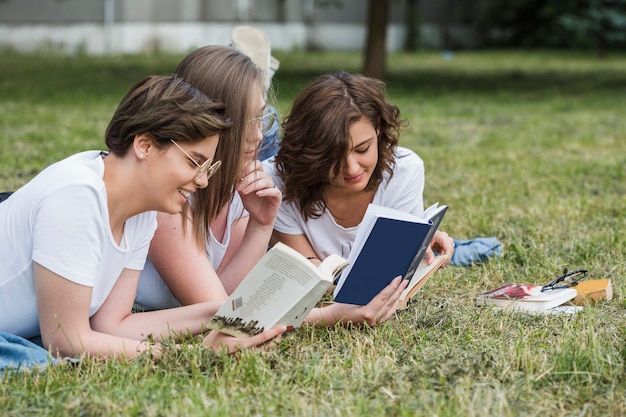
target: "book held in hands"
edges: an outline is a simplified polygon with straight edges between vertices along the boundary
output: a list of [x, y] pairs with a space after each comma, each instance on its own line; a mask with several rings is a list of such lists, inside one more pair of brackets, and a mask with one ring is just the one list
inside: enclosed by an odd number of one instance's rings
[[349, 265], [343, 272], [334, 291], [334, 302], [361, 305], [366, 305], [397, 276], [401, 275], [411, 281], [399, 301], [399, 309], [407, 306], [408, 301], [446, 260], [446, 255], [440, 255], [428, 266], [424, 259], [425, 253], [449, 206], [435, 204], [428, 208], [421, 217], [378, 205], [370, 204], [361, 223], [348, 259]]
[[281, 243], [277, 243], [261, 259], [233, 292], [227, 301], [217, 312], [208, 324], [209, 328], [238, 337], [253, 336], [281, 323], [289, 328], [299, 327], [301, 323], [347, 265], [347, 260], [337, 255], [330, 255], [317, 267], [297, 251]]
[[412, 276], [408, 285], [399, 298], [398, 309], [404, 309], [408, 307], [410, 301], [417, 293], [427, 281], [441, 266], [449, 258], [448, 255], [437, 255], [430, 265], [427, 263], [426, 259], [422, 259], [417, 268], [411, 272]]

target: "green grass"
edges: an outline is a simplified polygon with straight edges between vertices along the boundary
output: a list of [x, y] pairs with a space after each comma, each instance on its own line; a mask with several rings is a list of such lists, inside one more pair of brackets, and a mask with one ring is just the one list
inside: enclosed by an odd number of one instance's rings
[[[624, 117], [626, 85], [626, 54], [612, 55], [603, 60], [579, 52], [459, 52], [449, 61], [435, 53], [397, 54], [389, 58], [389, 94], [410, 124], [401, 137], [401, 144], [417, 151], [426, 163], [425, 203], [438, 201], [451, 205], [442, 228], [459, 239], [496, 235], [505, 245], [503, 257], [471, 268], [446, 268], [431, 279], [408, 309], [394, 319], [373, 329], [300, 329], [288, 335], [276, 350], [244, 353], [231, 357], [206, 351], [196, 343], [186, 351], [167, 350], [162, 359], [142, 358], [136, 362], [83, 360], [80, 364], [52, 368], [41, 374], [8, 374], [0, 382], [0, 408], [4, 415], [135, 415], [140, 416], [223, 415], [562, 416], [626, 416], [626, 344], [624, 286], [625, 259], [626, 125]], [[0, 190], [17, 188], [47, 164], [79, 150], [103, 147], [102, 133], [120, 97], [135, 81], [150, 73], [170, 73], [182, 56], [92, 57], [23, 56], [6, 53], [0, 58]], [[575, 317], [519, 315], [475, 308], [474, 295], [510, 280], [544, 284], [565, 268], [587, 268], [593, 278], [612, 278], [615, 292], [614, 301], [586, 309]], [[279, 107], [284, 114], [298, 91], [317, 74], [338, 70], [359, 71], [360, 55], [344, 53], [276, 54], [282, 65], [275, 78]]]

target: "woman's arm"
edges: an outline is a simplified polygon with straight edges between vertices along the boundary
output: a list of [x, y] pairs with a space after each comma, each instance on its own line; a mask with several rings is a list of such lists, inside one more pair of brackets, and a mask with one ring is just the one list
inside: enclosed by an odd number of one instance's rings
[[355, 323], [367, 323], [370, 327], [383, 322], [394, 316], [397, 309], [399, 298], [410, 281], [402, 279], [400, 276], [396, 278], [365, 306], [339, 303], [334, 303], [328, 306], [312, 310], [305, 320], [306, 323], [313, 324], [317, 326], [332, 326], [338, 323], [344, 324]]
[[177, 336], [181, 332], [190, 333], [195, 335], [206, 331], [206, 325], [225, 300], [203, 302], [181, 307], [144, 312], [132, 313], [132, 309], [140, 271], [125, 269], [120, 276], [103, 305], [91, 318], [91, 325], [93, 329], [105, 333], [128, 338], [142, 340], [149, 336], [156, 340]]
[[258, 161], [250, 161], [243, 170], [240, 182], [237, 186], [237, 191], [241, 197], [244, 208], [248, 211], [249, 217], [240, 219], [234, 223], [231, 232], [231, 240], [224, 259], [217, 272], [226, 290], [230, 295], [245, 276], [267, 251], [268, 246], [273, 229], [275, 219], [282, 200], [282, 193], [274, 187], [274, 183], [270, 176], [263, 171], [262, 164]]
[[[408, 280], [404, 280], [397, 277], [365, 306], [361, 306], [339, 303], [334, 303], [325, 307], [313, 309], [305, 320], [306, 323], [313, 324], [317, 326], [332, 326], [338, 323], [346, 324], [351, 323], [366, 323], [371, 326], [386, 321], [395, 314], [400, 296], [408, 284]], [[308, 258], [314, 257], [311, 261], [318, 266], [321, 262], [305, 235], [290, 235], [274, 231], [272, 238], [272, 243], [280, 241], [296, 250]]]
[[209, 301], [224, 301], [228, 297], [219, 278], [207, 257], [205, 247], [200, 248], [196, 243], [192, 228], [192, 222], [188, 219], [184, 219], [187, 223], [185, 232], [183, 233], [182, 216], [178, 214], [173, 215], [160, 212], [157, 216], [158, 228], [151, 242], [148, 257], [172, 293], [182, 305], [186, 305]]
[[217, 272], [225, 291], [230, 295], [247, 274], [256, 264], [266, 252], [269, 244], [269, 238], [271, 235], [271, 226], [269, 230], [260, 227], [256, 227], [255, 223], [250, 221], [249, 217], [243, 217], [234, 222], [231, 229], [231, 238], [227, 250]]
[[[160, 350], [159, 345], [150, 343], [150, 336], [157, 342], [166, 337], [201, 333], [206, 330], [205, 325], [222, 303], [212, 302], [185, 307], [135, 314], [131, 313], [139, 271], [124, 270], [104, 304], [90, 319], [89, 312], [92, 288], [72, 282], [35, 263], [35, 285], [42, 341], [45, 347], [58, 356], [79, 356], [85, 354], [98, 357], [123, 357], [133, 358], [148, 350], [158, 354]], [[277, 341], [285, 330], [284, 326], [277, 326], [252, 338], [242, 339], [211, 333], [204, 341], [205, 345], [213, 349], [231, 352], [255, 346], [271, 346], [273, 341]]]
[[312, 261], [314, 264], [319, 265], [321, 261], [318, 254], [314, 250], [307, 237], [303, 234], [294, 235], [282, 233], [274, 230], [270, 241], [272, 246], [279, 241], [291, 247]]
[[[128, 313], [133, 304], [138, 278], [138, 271], [125, 270], [105, 303], [91, 319], [93, 328], [102, 327], [105, 332], [145, 340], [150, 334], [154, 340], [159, 341], [170, 337], [174, 339], [190, 334], [197, 335], [207, 331], [206, 325], [222, 304], [222, 300], [201, 303], [175, 308], [132, 314]], [[272, 347], [286, 330], [286, 326], [276, 326], [255, 336], [246, 338], [237, 338], [214, 331], [210, 332], [204, 340], [204, 346], [220, 351], [224, 350], [230, 353], [254, 347], [267, 348]]]
[[[54, 355], [75, 357], [85, 354], [101, 357], [107, 357], [124, 356], [133, 358], [150, 348], [149, 344], [141, 341], [147, 339], [138, 335], [134, 337], [110, 334], [92, 328], [89, 317], [89, 313], [92, 288], [72, 282], [35, 263], [34, 268], [36, 294], [41, 335], [44, 347], [48, 348]], [[126, 314], [131, 314], [129, 309]]]

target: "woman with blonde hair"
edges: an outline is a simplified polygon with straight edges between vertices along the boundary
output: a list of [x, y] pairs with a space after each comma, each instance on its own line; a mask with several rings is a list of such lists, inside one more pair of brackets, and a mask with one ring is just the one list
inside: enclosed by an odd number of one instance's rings
[[[232, 128], [222, 135], [223, 139], [216, 151], [216, 157], [222, 161], [219, 175], [207, 187], [194, 195], [191, 213], [186, 216], [158, 213], [158, 229], [150, 247], [148, 263], [141, 277], [137, 299], [138, 305], [145, 309], [160, 309], [209, 301], [224, 301], [252, 267], [264, 254], [270, 239], [277, 210], [281, 202], [281, 194], [256, 157], [264, 132], [271, 124], [271, 115], [267, 113], [263, 74], [247, 55], [232, 47], [209, 45], [194, 50], [181, 61], [175, 72], [205, 94], [224, 103], [226, 116], [232, 121]], [[205, 217], [198, 217], [197, 212], [206, 213]]]

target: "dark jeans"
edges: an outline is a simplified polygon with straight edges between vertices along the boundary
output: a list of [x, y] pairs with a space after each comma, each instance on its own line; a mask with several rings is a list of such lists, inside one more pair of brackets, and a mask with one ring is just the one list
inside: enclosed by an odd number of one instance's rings
[[13, 192], [0, 192], [0, 203], [7, 199], [12, 193]]

